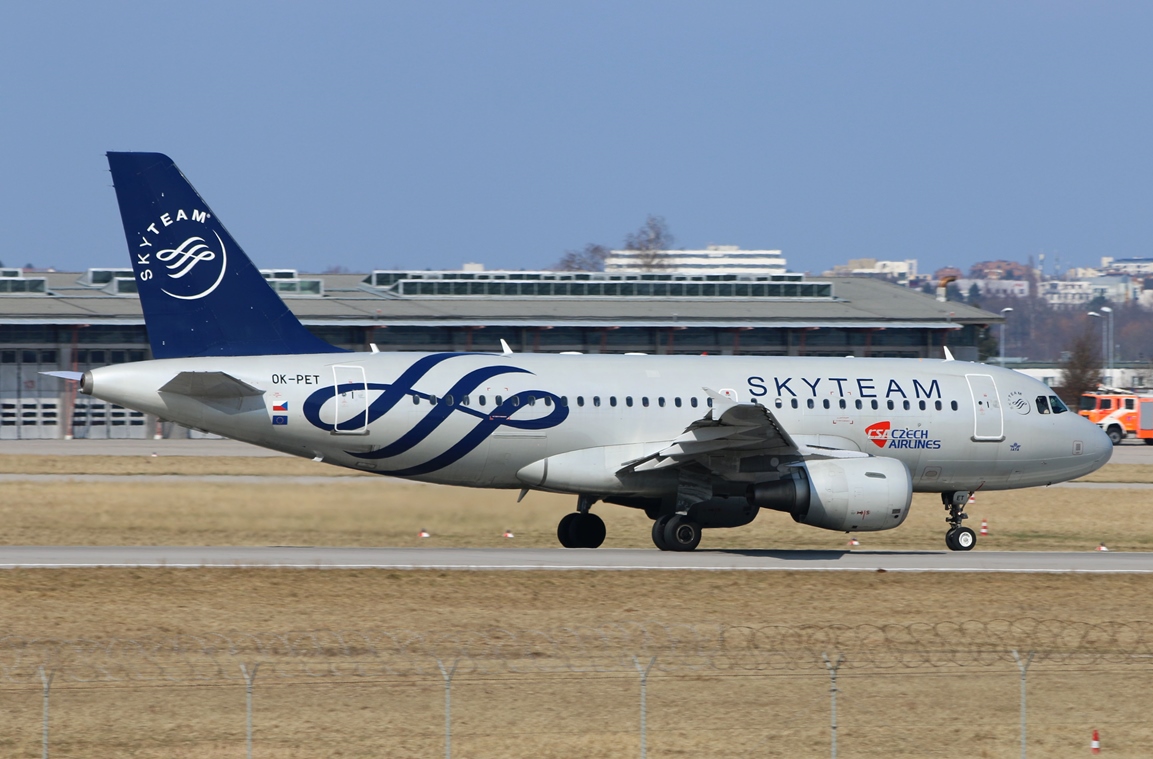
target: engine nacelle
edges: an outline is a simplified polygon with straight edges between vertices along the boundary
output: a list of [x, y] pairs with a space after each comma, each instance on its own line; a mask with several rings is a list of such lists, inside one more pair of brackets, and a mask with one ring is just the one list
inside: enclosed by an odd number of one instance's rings
[[908, 514], [912, 496], [911, 477], [905, 465], [897, 459], [881, 457], [817, 460], [807, 462], [804, 468], [798, 468], [788, 477], [780, 480], [755, 484], [749, 488], [749, 502], [759, 507], [790, 513], [797, 522], [825, 529], [839, 531], [874, 531], [892, 529], [902, 524]]

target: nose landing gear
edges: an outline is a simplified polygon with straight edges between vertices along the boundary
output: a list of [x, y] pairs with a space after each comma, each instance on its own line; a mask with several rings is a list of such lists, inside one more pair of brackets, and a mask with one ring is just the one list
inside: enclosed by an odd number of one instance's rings
[[950, 526], [945, 538], [946, 546], [953, 551], [969, 551], [976, 545], [976, 533], [971, 529], [963, 526], [963, 521], [969, 517], [963, 512], [971, 494], [967, 490], [941, 493], [944, 505], [949, 514], [945, 520]]
[[606, 536], [606, 528], [602, 519], [589, 511], [595, 499], [585, 496], [578, 496], [578, 511], [567, 515], [561, 519], [557, 529], [558, 540], [564, 548], [598, 548], [603, 542]]

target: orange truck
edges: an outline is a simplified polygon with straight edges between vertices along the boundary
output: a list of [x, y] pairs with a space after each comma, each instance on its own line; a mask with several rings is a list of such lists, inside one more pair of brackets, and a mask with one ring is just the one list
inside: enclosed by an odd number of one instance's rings
[[1140, 396], [1128, 391], [1102, 388], [1100, 391], [1082, 394], [1079, 414], [1100, 426], [1107, 434], [1115, 446], [1119, 445], [1126, 437], [1133, 435], [1144, 440], [1146, 444], [1153, 445], [1153, 397]]

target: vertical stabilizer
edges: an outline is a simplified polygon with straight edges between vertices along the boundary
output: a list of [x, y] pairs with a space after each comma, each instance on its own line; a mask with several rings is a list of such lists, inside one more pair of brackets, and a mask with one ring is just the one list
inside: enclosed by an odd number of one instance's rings
[[307, 331], [271, 287], [170, 158], [160, 153], [107, 153], [153, 354], [155, 358], [321, 353], [340, 351]]

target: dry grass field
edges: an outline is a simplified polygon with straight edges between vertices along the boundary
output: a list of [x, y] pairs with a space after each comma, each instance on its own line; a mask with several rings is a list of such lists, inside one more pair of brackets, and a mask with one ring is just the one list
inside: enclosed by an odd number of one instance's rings
[[[109, 570], [0, 571], [0, 631], [6, 635], [59, 638], [153, 638], [182, 634], [319, 630], [409, 630], [430, 634], [500, 628], [521, 631], [634, 622], [709, 625], [884, 624], [1030, 618], [1088, 622], [1153, 620], [1153, 579], [1137, 575], [982, 575], [867, 573], [490, 572], [255, 570]], [[573, 506], [570, 498], [532, 493], [519, 505], [513, 492], [468, 491], [364, 477], [302, 483], [285, 478], [351, 473], [297, 460], [0, 457], [0, 472], [36, 474], [190, 474], [188, 481], [0, 481], [0, 541], [9, 544], [173, 544], [553, 546], [556, 520]], [[1018, 673], [1010, 662], [987, 666], [844, 670], [839, 681], [841, 757], [1017, 757]], [[604, 674], [460, 674], [453, 687], [454, 751], [456, 757], [630, 757], [638, 755], [638, 676], [618, 669]], [[828, 756], [828, 677], [817, 668], [767, 672], [692, 672], [675, 668], [652, 675], [649, 699], [649, 757]], [[255, 692], [255, 757], [422, 757], [443, 755], [443, 685], [435, 677], [258, 679]], [[239, 677], [231, 684], [182, 682], [108, 686], [59, 682], [53, 690], [52, 757], [232, 757], [244, 755], [244, 689]], [[1099, 728], [1109, 756], [1144, 757], [1153, 741], [1148, 663], [1116, 663], [1074, 667], [1045, 662], [1030, 671], [1030, 751], [1039, 757], [1087, 754], [1089, 732]], [[993, 534], [977, 550], [1091, 550], [1102, 540], [1114, 550], [1153, 550], [1148, 490], [1055, 488], [977, 495], [970, 525], [988, 519]], [[703, 547], [844, 548], [846, 536], [797, 526], [785, 515], [763, 514], [748, 528], [708, 533]], [[0, 682], [0, 755], [39, 756], [41, 692], [25, 684]], [[918, 496], [909, 521], [896, 531], [861, 535], [864, 549], [941, 549], [944, 513], [936, 497]], [[621, 507], [598, 507], [609, 527], [608, 546], [650, 547], [647, 518]], [[1146, 482], [1152, 473], [1130, 467], [1108, 472], [1110, 481]], [[201, 481], [195, 475], [265, 475], [268, 483]]]

